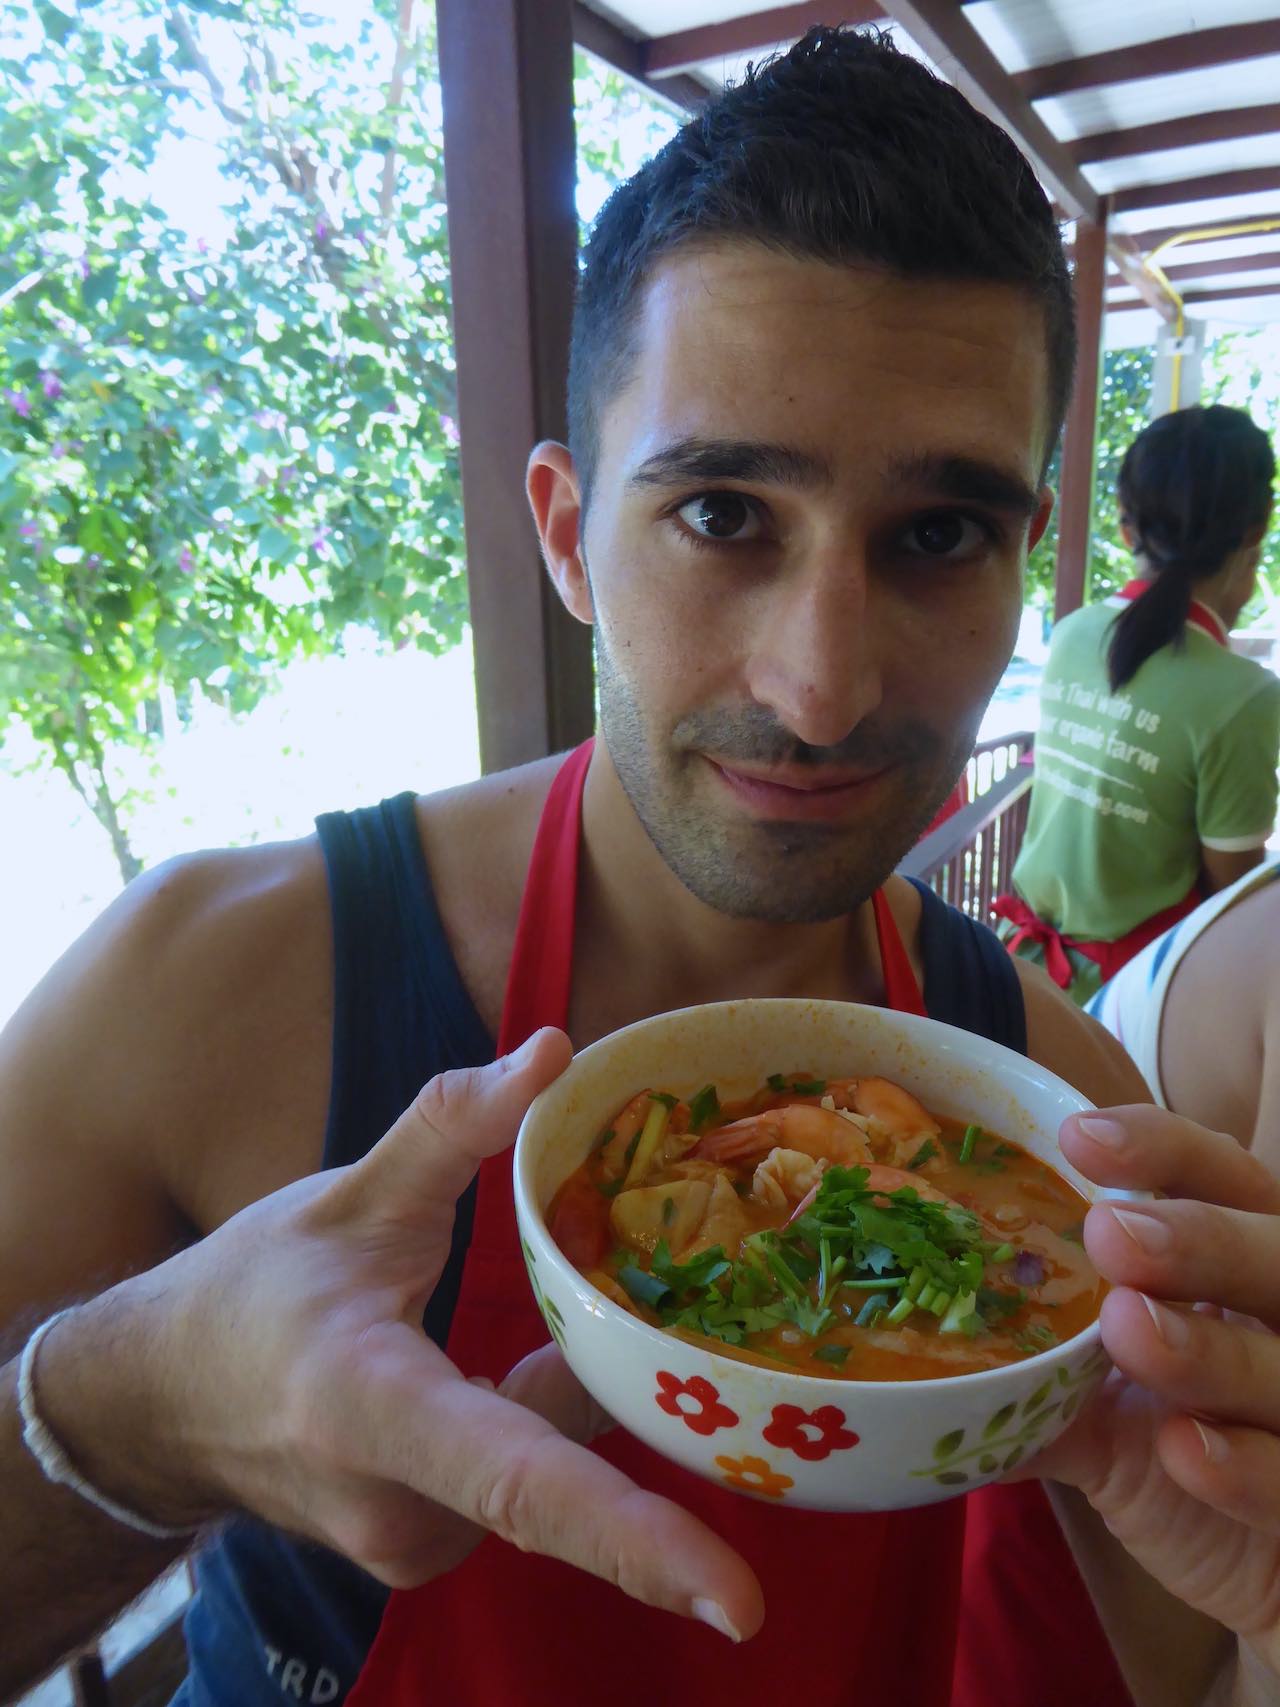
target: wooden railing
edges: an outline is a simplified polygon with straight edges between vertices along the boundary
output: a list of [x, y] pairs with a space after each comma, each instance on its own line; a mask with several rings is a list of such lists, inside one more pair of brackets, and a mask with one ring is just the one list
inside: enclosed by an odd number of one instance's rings
[[942, 898], [984, 923], [991, 923], [994, 897], [1010, 889], [1012, 871], [1025, 829], [1032, 778], [1032, 765], [1022, 762], [1032, 751], [1034, 737], [1026, 731], [997, 740], [980, 743], [967, 766], [969, 802], [923, 839], [899, 865], [899, 873], [925, 881]]

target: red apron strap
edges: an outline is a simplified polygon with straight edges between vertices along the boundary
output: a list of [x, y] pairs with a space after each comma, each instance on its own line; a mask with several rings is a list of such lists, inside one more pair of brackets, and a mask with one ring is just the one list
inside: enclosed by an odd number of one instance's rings
[[1045, 968], [1056, 984], [1065, 991], [1070, 985], [1074, 974], [1066, 949], [1076, 946], [1047, 921], [1040, 918], [1023, 898], [1013, 892], [997, 896], [992, 905], [992, 912], [996, 917], [1006, 919], [1017, 927], [1005, 944], [1009, 954], [1014, 956], [1024, 941], [1030, 940], [1043, 946]]
[[922, 993], [883, 889], [877, 889], [871, 897], [885, 989], [886, 1005], [893, 1010], [928, 1017]]
[[497, 1046], [500, 1057], [513, 1051], [541, 1026], [566, 1027], [569, 1007], [580, 834], [581, 802], [595, 738], [590, 738], [573, 751], [560, 767], [544, 805], [531, 855], [512, 952]]

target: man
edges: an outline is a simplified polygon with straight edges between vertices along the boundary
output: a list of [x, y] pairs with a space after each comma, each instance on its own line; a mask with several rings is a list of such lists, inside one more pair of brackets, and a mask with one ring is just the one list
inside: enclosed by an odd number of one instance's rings
[[[820, 1555], [829, 1519], [811, 1519], [819, 1630], [761, 1622], [767, 1546], [743, 1555], [677, 1501], [639, 1490], [610, 1460], [578, 1445], [599, 1423], [549, 1347], [517, 1367], [499, 1394], [455, 1371], [429, 1333], [504, 1331], [502, 1294], [474, 1300], [468, 1181], [569, 1056], [565, 1038], [545, 1031], [492, 1068], [531, 850], [559, 760], [435, 797], [326, 821], [317, 841], [183, 861], [136, 884], [50, 975], [3, 1040], [3, 1311], [32, 1321], [67, 1299], [98, 1295], [56, 1323], [26, 1362], [40, 1419], [86, 1491], [145, 1523], [181, 1528], [248, 1511], [210, 1546], [191, 1628], [190, 1703], [339, 1699], [361, 1667], [391, 1586], [453, 1585], [494, 1557], [490, 1542], [454, 1571], [485, 1528], [530, 1551], [544, 1651], [509, 1651], [519, 1603], [421, 1620], [426, 1685], [404, 1699], [646, 1702], [713, 1690], [771, 1700], [812, 1642], [839, 1654], [860, 1608], [841, 1583], [880, 1570], [895, 1630], [849, 1644], [831, 1700], [861, 1698], [872, 1676], [894, 1677], [896, 1703], [941, 1703], [915, 1677], [946, 1672], [956, 1589], [952, 1557]], [[1122, 1053], [1031, 970], [1014, 973], [992, 939], [888, 874], [953, 785], [1016, 634], [1022, 563], [1050, 513], [1043, 477], [1069, 390], [1070, 292], [1048, 204], [1007, 139], [915, 64], [871, 40], [815, 31], [779, 63], [714, 105], [613, 199], [592, 239], [575, 326], [570, 449], [537, 447], [528, 487], [550, 574], [571, 612], [596, 626], [602, 728], [586, 776], [565, 1028], [577, 1047], [652, 1011], [728, 996], [799, 993], [881, 1002], [888, 986], [868, 899], [880, 885], [930, 1009], [1027, 1039], [1027, 1050], [1107, 1106], [1144, 1095]], [[1247, 1364], [1234, 1326], [1145, 1305], [1148, 1292], [1279, 1316], [1280, 1187], [1237, 1147], [1154, 1109], [1126, 1106], [1065, 1131], [1067, 1152], [1092, 1178], [1175, 1194], [1128, 1220], [1095, 1210], [1088, 1245], [1112, 1281], [1103, 1332], [1123, 1372], [1046, 1465], [1093, 1502], [1072, 1517], [1105, 1561], [1093, 1589], [1109, 1631], [1131, 1561], [1149, 1593], [1130, 1621], [1126, 1675], [1146, 1702], [1202, 1699], [1216, 1668], [1223, 1701], [1262, 1701], [1275, 1688], [1280, 1399], [1272, 1344]], [[2, 1391], [7, 1686], [35, 1673], [112, 1611], [183, 1543], [142, 1538], [45, 1478], [20, 1445], [12, 1363]], [[573, 1673], [573, 1654], [608, 1621], [609, 1675]], [[724, 1495], [713, 1523], [759, 1536], [760, 1508]], [[471, 1067], [433, 1080], [385, 1140], [363, 1154], [428, 1070]], [[533, 1666], [564, 1664], [558, 1698], [521, 1685]], [[502, 1661], [512, 1680], [503, 1697], [470, 1682]], [[559, 1559], [620, 1587], [603, 1604]], [[280, 1532], [326, 1543], [364, 1571]]]

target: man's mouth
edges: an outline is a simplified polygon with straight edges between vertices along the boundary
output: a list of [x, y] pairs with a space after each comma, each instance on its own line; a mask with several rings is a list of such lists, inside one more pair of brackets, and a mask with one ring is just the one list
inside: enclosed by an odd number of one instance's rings
[[754, 817], [784, 821], [836, 821], [861, 809], [879, 782], [895, 767], [891, 763], [874, 769], [826, 768], [803, 766], [756, 766], [704, 756], [717, 781]]

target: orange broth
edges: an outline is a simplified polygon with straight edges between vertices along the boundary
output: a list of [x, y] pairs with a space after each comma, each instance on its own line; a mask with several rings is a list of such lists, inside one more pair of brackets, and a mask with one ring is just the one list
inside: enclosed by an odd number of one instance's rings
[[[619, 1111], [586, 1160], [559, 1188], [547, 1213], [552, 1235], [567, 1258], [608, 1297], [645, 1321], [728, 1357], [794, 1372], [854, 1380], [912, 1380], [967, 1373], [1024, 1359], [1073, 1338], [1096, 1318], [1106, 1288], [1079, 1242], [1088, 1203], [1071, 1185], [1013, 1140], [931, 1114], [881, 1079], [839, 1081], [830, 1117], [850, 1123], [844, 1130], [805, 1112], [825, 1105], [815, 1080], [794, 1074], [783, 1090], [770, 1086], [711, 1115], [668, 1094], [642, 1091]], [[865, 1226], [892, 1227], [899, 1242], [923, 1215], [967, 1246], [906, 1263], [886, 1244], [863, 1237]], [[730, 1124], [760, 1117], [802, 1127], [810, 1152], [781, 1143], [745, 1157], [714, 1154], [746, 1143], [746, 1131]], [[859, 1093], [866, 1087], [888, 1087], [892, 1120], [856, 1115]], [[707, 1287], [661, 1291], [665, 1280], [711, 1271], [717, 1245], [729, 1267]], [[941, 1192], [944, 1218], [919, 1208], [918, 1198]], [[843, 1187], [851, 1208], [822, 1210]], [[867, 1152], [865, 1163], [851, 1162], [843, 1138]], [[640, 1154], [654, 1125], [663, 1126], [647, 1160]], [[828, 1129], [838, 1156], [818, 1155]], [[845, 1213], [853, 1217], [848, 1235], [820, 1231], [842, 1227]], [[759, 1295], [759, 1310], [734, 1304]], [[837, 1171], [860, 1165], [873, 1170], [863, 1175]]]

